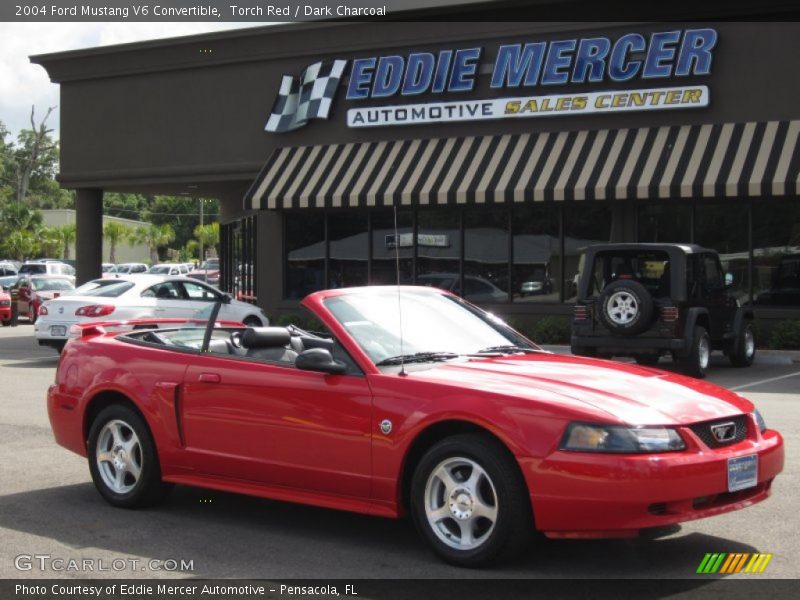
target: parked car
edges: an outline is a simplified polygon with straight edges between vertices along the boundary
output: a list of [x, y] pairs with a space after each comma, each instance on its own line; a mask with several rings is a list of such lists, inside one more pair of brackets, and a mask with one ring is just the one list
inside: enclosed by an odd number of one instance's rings
[[36, 322], [43, 302], [56, 298], [75, 289], [73, 278], [65, 276], [38, 275], [20, 277], [10, 289], [12, 300], [15, 304], [15, 317], [23, 316], [28, 318], [32, 323]]
[[4, 287], [0, 287], [0, 323], [4, 326], [8, 326], [12, 324], [12, 307], [11, 296]]
[[108, 276], [113, 277], [117, 275], [123, 275], [142, 274], [147, 273], [148, 269], [147, 265], [143, 263], [121, 263], [114, 266], [107, 274]]
[[188, 268], [185, 264], [173, 263], [165, 263], [154, 265], [148, 270], [148, 274], [161, 275], [186, 275], [190, 272]]
[[41, 260], [27, 262], [22, 265], [18, 271], [18, 275], [39, 275], [60, 276], [70, 278], [74, 284], [75, 278], [75, 270], [72, 266], [62, 262], [46, 259], [39, 259]]
[[100, 495], [113, 506], [128, 508], [155, 503], [176, 483], [395, 518], [409, 513], [425, 541], [447, 562], [474, 567], [514, 555], [532, 539], [535, 527], [551, 538], [634, 537], [640, 530], [730, 512], [766, 499], [784, 463], [782, 435], [768, 428], [753, 404], [734, 392], [678, 375], [632, 365], [545, 352], [494, 316], [436, 287], [375, 287], [322, 290], [301, 302], [327, 330], [315, 334], [294, 326], [245, 328], [219, 325], [212, 306], [206, 325], [112, 333], [101, 327], [83, 325], [80, 337], [67, 344], [48, 395], [48, 412], [57, 443], [87, 458], [89, 470]]
[[0, 277], [5, 277], [19, 274], [18, 273], [18, 269], [15, 264], [8, 262], [0, 262]]
[[530, 295], [542, 295], [552, 293], [552, 281], [549, 272], [549, 267], [545, 264], [535, 266], [528, 274], [526, 278], [520, 285], [520, 296], [523, 297]]
[[460, 277], [458, 273], [431, 273], [417, 276], [417, 282], [421, 285], [434, 287], [452, 292], [476, 303], [498, 303], [507, 302], [508, 294], [486, 279], [481, 277], [470, 275], [464, 275], [464, 294], [461, 293], [460, 284]]
[[4, 291], [8, 291], [13, 284], [19, 279], [19, 275], [8, 275], [6, 276], [0, 276], [0, 288], [4, 290]]
[[655, 365], [663, 354], [670, 353], [688, 374], [701, 378], [706, 375], [711, 350], [722, 350], [734, 366], [745, 367], [753, 363], [756, 351], [752, 308], [739, 306], [715, 251], [690, 244], [598, 244], [587, 248], [585, 263], [578, 286], [578, 295], [572, 322], [572, 350], [574, 354], [633, 356], [640, 364]]
[[112, 272], [115, 266], [114, 263], [102, 263], [101, 266], [101, 272], [103, 273], [107, 273]]
[[[71, 325], [86, 321], [128, 320], [150, 317], [177, 318], [188, 318], [223, 296], [221, 292], [201, 282], [182, 277], [169, 277], [145, 274], [96, 279], [76, 289], [69, 295], [44, 303], [39, 310], [39, 318], [35, 325], [35, 335], [40, 345], [52, 347], [60, 352], [68, 340], [75, 335], [71, 330]], [[268, 319], [260, 309], [244, 302], [233, 301], [224, 305], [220, 315], [221, 319], [240, 322], [253, 326], [268, 325]]]
[[217, 258], [205, 260], [198, 268], [192, 270], [188, 275], [189, 277], [205, 281], [212, 285], [219, 285], [220, 273], [219, 259]]

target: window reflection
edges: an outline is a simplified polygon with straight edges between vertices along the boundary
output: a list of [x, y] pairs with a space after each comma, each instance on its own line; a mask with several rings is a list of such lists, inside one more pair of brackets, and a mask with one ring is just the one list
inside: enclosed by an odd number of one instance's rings
[[308, 294], [325, 288], [324, 268], [325, 258], [325, 233], [324, 212], [305, 211], [301, 213], [287, 213], [285, 223], [285, 240], [287, 257], [286, 274], [286, 297], [290, 299], [300, 299]]
[[560, 293], [560, 266], [559, 213], [560, 207], [552, 204], [543, 205], [520, 205], [513, 208], [514, 263], [513, 268], [513, 298], [515, 302], [558, 302]]
[[754, 303], [762, 305], [785, 306], [800, 306], [800, 204], [781, 202], [767, 205], [753, 211], [753, 237], [754, 273], [753, 291]]
[[368, 261], [368, 230], [366, 213], [350, 212], [332, 212], [328, 218], [328, 236], [330, 241], [329, 280], [329, 288], [335, 288], [367, 285]]
[[464, 298], [477, 304], [508, 302], [509, 280], [508, 262], [509, 258], [509, 209], [505, 207], [489, 208], [475, 208], [465, 209], [464, 216], [465, 259], [464, 266]]
[[460, 222], [458, 209], [451, 207], [418, 211], [417, 262], [417, 285], [437, 287], [461, 295], [460, 266]]
[[373, 256], [371, 285], [388, 285], [397, 283], [395, 250], [397, 249], [400, 259], [400, 284], [411, 284], [413, 269], [413, 213], [409, 210], [397, 210], [397, 227], [399, 235], [399, 241], [395, 235], [393, 211], [374, 211], [372, 218], [372, 248]]

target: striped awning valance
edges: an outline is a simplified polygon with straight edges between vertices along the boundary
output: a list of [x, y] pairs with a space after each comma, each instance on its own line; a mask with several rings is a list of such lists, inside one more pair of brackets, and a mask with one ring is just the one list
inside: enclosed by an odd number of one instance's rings
[[771, 121], [630, 129], [508, 134], [494, 136], [404, 140], [277, 148], [246, 195], [245, 208], [287, 208], [449, 204], [576, 200], [778, 196], [799, 194], [800, 154], [798, 150], [799, 121]]

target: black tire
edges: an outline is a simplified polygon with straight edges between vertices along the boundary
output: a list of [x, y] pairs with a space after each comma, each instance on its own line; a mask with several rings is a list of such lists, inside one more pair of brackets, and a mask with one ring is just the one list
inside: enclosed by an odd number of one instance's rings
[[[417, 529], [436, 554], [450, 564], [465, 567], [480, 567], [510, 558], [522, 551], [534, 534], [533, 521], [528, 489], [513, 457], [503, 445], [489, 435], [475, 434], [459, 434], [440, 441], [423, 456], [413, 475], [411, 490], [411, 514]], [[430, 503], [438, 503], [447, 514], [434, 525], [429, 521], [426, 509]], [[462, 543], [464, 528], [468, 527], [476, 538], [474, 546], [463, 549], [455, 547]], [[445, 466], [451, 475], [453, 486], [448, 487], [443, 480], [435, 477], [434, 473]], [[478, 485], [471, 491], [469, 477], [476, 473], [475, 468], [482, 470]], [[483, 507], [494, 511], [494, 521], [482, 516], [472, 516]]]
[[[700, 326], [695, 327], [689, 355], [680, 359], [680, 365], [684, 373], [690, 376], [701, 379], [706, 377], [708, 369], [711, 347], [710, 338], [705, 328]], [[704, 352], [703, 347], [705, 344], [706, 351], [705, 360], [703, 356]]]
[[58, 341], [52, 343], [51, 347], [54, 348], [59, 355], [61, 354], [66, 344], [66, 341]]
[[639, 334], [650, 326], [654, 312], [654, 303], [652, 297], [644, 286], [634, 280], [617, 280], [606, 286], [599, 298], [599, 316], [602, 322], [612, 333], [629, 336]]
[[[149, 428], [141, 416], [134, 410], [128, 406], [120, 404], [112, 404], [102, 410], [94, 420], [90, 428], [88, 444], [88, 460], [92, 479], [101, 496], [112, 506], [124, 508], [135, 508], [156, 504], [164, 499], [171, 486], [162, 482], [158, 455]], [[115, 489], [110, 482], [118, 472], [122, 473], [120, 489]], [[109, 460], [100, 461], [98, 455], [102, 451]], [[133, 440], [137, 443], [131, 445], [130, 452], [123, 446]], [[119, 436], [112, 433], [114, 423], [118, 425]], [[138, 467], [139, 471], [137, 478], [131, 470]], [[121, 448], [125, 453], [117, 453]]]
[[756, 352], [756, 343], [754, 331], [752, 323], [746, 322], [739, 332], [737, 343], [737, 351], [729, 353], [728, 357], [732, 365], [739, 368], [748, 367], [753, 364]]
[[634, 357], [635, 361], [640, 365], [645, 366], [655, 366], [659, 363], [660, 355], [656, 354], [639, 354]]
[[244, 319], [243, 324], [248, 327], [261, 327], [263, 324], [262, 320], [257, 317], [253, 316], [249, 316]]
[[37, 311], [32, 305], [29, 310], [30, 311], [28, 317], [29, 320], [31, 324], [35, 324], [36, 321], [38, 317], [38, 315]]
[[6, 327], [11, 325], [12, 324], [12, 320], [10, 319], [6, 320], [3, 320], [2, 322], [2, 326]]

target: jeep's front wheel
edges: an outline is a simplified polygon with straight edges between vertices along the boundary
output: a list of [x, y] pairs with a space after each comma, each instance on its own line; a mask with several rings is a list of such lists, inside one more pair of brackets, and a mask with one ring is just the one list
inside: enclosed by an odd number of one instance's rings
[[688, 375], [698, 378], [705, 378], [709, 366], [711, 347], [710, 338], [707, 331], [704, 327], [699, 326], [694, 328], [694, 333], [689, 354], [680, 361], [684, 372]]
[[729, 354], [729, 360], [734, 367], [748, 367], [752, 365], [754, 361], [756, 350], [755, 336], [753, 327], [751, 323], [747, 323], [739, 332], [737, 343], [737, 350]]

